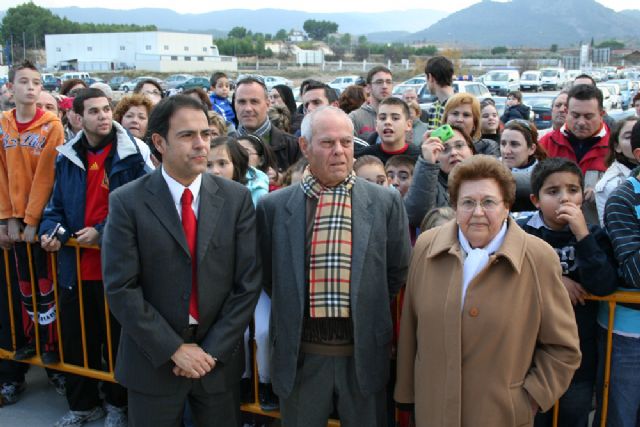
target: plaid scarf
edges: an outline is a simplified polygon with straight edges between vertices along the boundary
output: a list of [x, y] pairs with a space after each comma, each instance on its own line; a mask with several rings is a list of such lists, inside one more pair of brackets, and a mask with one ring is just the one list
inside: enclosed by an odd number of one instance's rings
[[239, 124], [237, 129], [237, 133], [242, 136], [252, 134], [264, 139], [265, 134], [269, 133], [271, 129], [271, 123], [268, 118], [260, 127], [255, 130], [256, 131], [251, 132], [243, 126], [244, 125]]
[[352, 233], [351, 189], [355, 181], [355, 173], [351, 173], [343, 182], [332, 188], [323, 187], [307, 169], [300, 184], [306, 197], [318, 199], [313, 226], [310, 254], [309, 277], [309, 312], [311, 318], [350, 318], [350, 289], [352, 246]]

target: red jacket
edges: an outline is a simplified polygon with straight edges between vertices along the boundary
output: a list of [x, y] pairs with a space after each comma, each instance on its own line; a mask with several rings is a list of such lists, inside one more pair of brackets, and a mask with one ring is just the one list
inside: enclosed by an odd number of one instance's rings
[[[602, 172], [606, 171], [607, 167], [605, 163], [605, 158], [608, 152], [609, 132], [607, 126], [603, 123], [601, 129], [597, 135], [601, 137], [600, 141], [595, 144], [583, 157], [579, 163], [578, 163], [583, 173], [589, 170], [594, 170]], [[561, 157], [577, 162], [575, 153], [566, 135], [566, 125], [563, 125], [559, 130], [555, 130], [544, 135], [539, 142], [545, 149], [550, 157]]]

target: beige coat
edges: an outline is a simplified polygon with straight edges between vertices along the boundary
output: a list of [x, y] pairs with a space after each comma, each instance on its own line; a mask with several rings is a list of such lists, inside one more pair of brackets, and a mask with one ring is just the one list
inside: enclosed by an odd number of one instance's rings
[[421, 236], [415, 247], [410, 268], [402, 315], [398, 353], [398, 370], [395, 398], [398, 403], [415, 403], [417, 425], [433, 427], [456, 426], [531, 426], [533, 422], [528, 396], [532, 397], [543, 410], [548, 410], [567, 388], [581, 360], [576, 323], [568, 294], [561, 282], [561, 270], [557, 255], [551, 247], [541, 240], [522, 231], [510, 218], [503, 246], [490, 259], [489, 264], [470, 282], [464, 303], [461, 308], [462, 267], [463, 257], [457, 237], [457, 223], [452, 221]]

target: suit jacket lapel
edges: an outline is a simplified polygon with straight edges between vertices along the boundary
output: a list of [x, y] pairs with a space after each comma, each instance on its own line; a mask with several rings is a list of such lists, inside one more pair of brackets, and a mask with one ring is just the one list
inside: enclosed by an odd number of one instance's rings
[[219, 188], [214, 178], [204, 173], [200, 193], [197, 238], [197, 252], [198, 264], [199, 266], [210, 245], [214, 247], [217, 246], [217, 236], [213, 233], [219, 221], [224, 203], [224, 199], [216, 194]]
[[305, 269], [306, 209], [306, 197], [303, 193], [299, 185], [297, 185], [286, 205], [286, 209], [290, 217], [286, 221], [286, 229], [289, 240], [289, 252], [288, 257], [291, 261], [293, 272], [294, 287], [298, 290], [298, 295], [300, 307], [304, 307], [305, 286], [306, 282], [304, 275]]
[[187, 254], [190, 254], [180, 219], [170, 192], [168, 187], [162, 175], [160, 167], [153, 174], [147, 186], [149, 193], [144, 202], [167, 230]]
[[352, 255], [351, 278], [351, 295], [352, 317], [353, 315], [353, 309], [357, 304], [357, 299], [361, 282], [362, 271], [371, 231], [372, 217], [370, 210], [371, 200], [362, 181], [358, 178], [352, 190]]

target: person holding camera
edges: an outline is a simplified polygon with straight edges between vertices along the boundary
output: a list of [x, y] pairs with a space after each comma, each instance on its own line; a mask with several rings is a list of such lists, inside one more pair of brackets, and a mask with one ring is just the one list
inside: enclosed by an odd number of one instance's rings
[[[132, 181], [146, 173], [145, 162], [133, 138], [112, 117], [111, 105], [103, 92], [98, 89], [85, 89], [74, 98], [73, 111], [82, 117], [83, 129], [71, 140], [57, 149], [59, 153], [56, 163], [53, 193], [44, 213], [40, 229], [41, 247], [47, 251], [58, 251], [59, 299], [61, 334], [65, 362], [82, 366], [83, 360], [78, 282], [82, 281], [82, 297], [88, 366], [94, 369], [102, 370], [102, 359], [109, 360], [106, 322], [109, 317], [113, 359], [115, 360], [120, 332], [120, 327], [116, 320], [105, 313], [104, 288], [102, 280], [100, 250], [93, 248], [82, 248], [80, 255], [80, 278], [77, 273], [75, 248], [63, 245], [72, 236], [82, 245], [99, 245], [108, 211], [108, 197], [110, 192], [128, 182]], [[67, 373], [67, 400], [71, 410], [56, 423], [56, 427], [79, 425], [103, 417], [105, 413], [100, 400], [97, 380]], [[104, 383], [102, 388], [105, 394], [107, 416], [105, 427], [127, 426], [126, 408], [127, 402], [126, 389], [117, 383]]]

